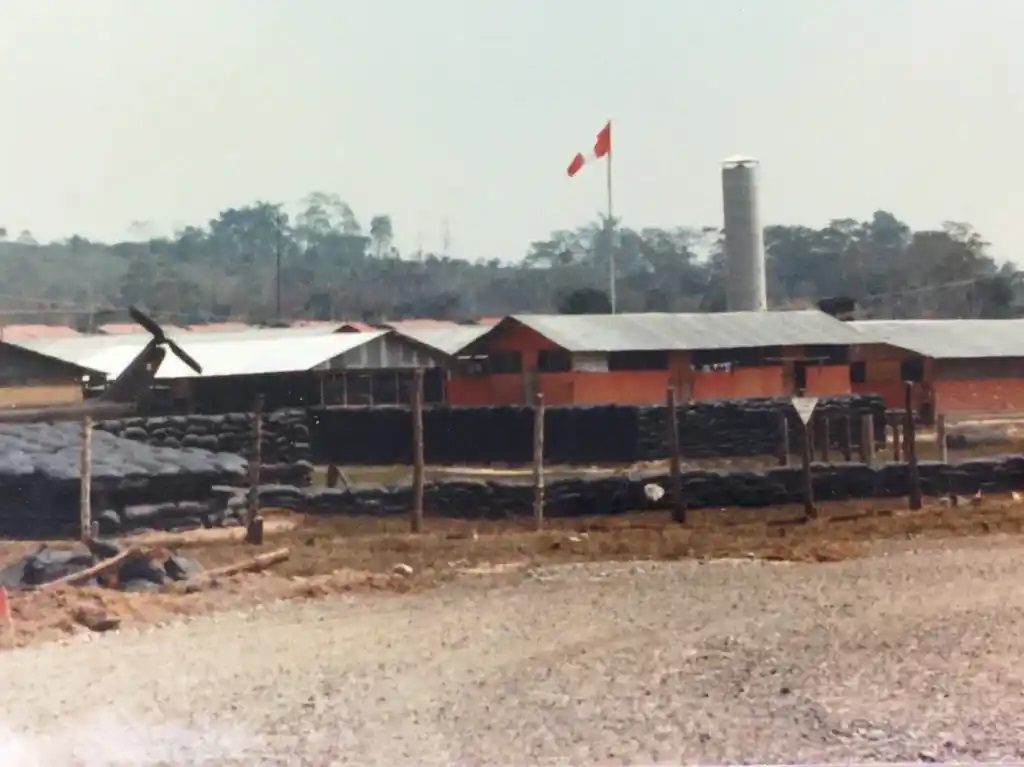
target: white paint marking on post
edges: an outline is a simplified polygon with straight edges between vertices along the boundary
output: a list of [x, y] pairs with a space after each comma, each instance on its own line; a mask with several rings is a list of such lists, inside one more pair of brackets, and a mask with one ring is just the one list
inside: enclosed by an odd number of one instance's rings
[[818, 397], [792, 397], [792, 403], [797, 413], [805, 425], [808, 424], [818, 402]]

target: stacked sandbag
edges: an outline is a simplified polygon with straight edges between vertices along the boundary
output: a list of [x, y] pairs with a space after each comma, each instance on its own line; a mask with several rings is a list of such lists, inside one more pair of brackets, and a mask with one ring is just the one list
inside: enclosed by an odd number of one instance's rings
[[[95, 430], [92, 440], [91, 492], [94, 519], [106, 530], [117, 532], [125, 527], [123, 511], [126, 507], [149, 504], [189, 502], [207, 504], [213, 501], [212, 487], [216, 485], [237, 485], [245, 480], [246, 461], [237, 455], [194, 448], [155, 447]], [[0, 425], [0, 534], [55, 536], [77, 531], [79, 518], [81, 426], [74, 423]]]
[[[75, 544], [68, 548], [56, 549], [43, 545], [35, 552], [0, 569], [0, 586], [9, 590], [38, 587], [82, 571], [121, 553], [122, 545], [112, 541], [96, 540], [87, 545]], [[165, 552], [159, 555], [147, 555], [140, 552], [134, 555], [128, 555], [114, 571], [102, 577], [103, 582], [126, 591], [153, 591], [172, 581], [181, 581], [201, 573], [203, 569], [198, 561], [174, 552]], [[100, 580], [95, 578], [76, 584], [86, 586], [101, 586]], [[89, 626], [98, 630], [104, 630], [95, 626]]]
[[310, 412], [311, 440], [315, 464], [333, 463], [347, 465], [376, 465], [409, 464], [412, 459], [412, 434], [411, 417], [408, 408], [388, 407], [370, 408], [320, 408]]
[[[532, 408], [512, 405], [497, 407], [435, 407], [424, 411], [424, 452], [426, 462], [433, 465], [449, 465], [480, 462], [480, 456], [487, 456], [488, 464], [515, 464], [530, 460], [533, 449], [533, 426], [534, 414]], [[407, 411], [404, 416], [407, 425], [410, 417]]]
[[[428, 463], [438, 465], [465, 463], [520, 463], [532, 456], [533, 409], [517, 406], [493, 407], [429, 407], [424, 410], [424, 456]], [[412, 460], [412, 421], [410, 409], [402, 407], [367, 407], [363, 408], [321, 408], [311, 412], [313, 454], [316, 463], [334, 463], [342, 465], [408, 465]]]
[[[802, 474], [800, 468], [784, 467], [755, 471], [722, 472], [699, 470], [683, 471], [682, 489], [689, 508], [761, 507], [797, 503], [803, 499]], [[668, 509], [670, 501], [667, 494], [654, 504], [647, 499], [644, 489], [650, 482], [668, 488], [669, 476], [662, 474], [626, 476], [599, 475], [548, 481], [545, 493], [545, 513], [553, 518], [614, 514], [643, 509]], [[528, 479], [506, 480], [451, 480], [426, 484], [424, 501], [427, 515], [461, 518], [500, 519], [531, 515], [533, 491]], [[921, 488], [926, 495], [997, 493], [1024, 488], [1024, 454], [948, 465], [935, 462], [920, 463]], [[909, 490], [908, 469], [905, 464], [887, 464], [875, 468], [856, 463], [812, 464], [815, 498], [820, 501], [907, 496]], [[303, 494], [308, 513], [326, 515], [339, 514], [380, 516], [407, 514], [413, 498], [408, 482], [392, 486], [356, 484], [350, 487], [309, 489]]]
[[[632, 405], [591, 405], [548, 408], [545, 413], [545, 460], [551, 464], [592, 464], [629, 463], [638, 460], [638, 448], [643, 437], [640, 428], [640, 415], [649, 408]], [[664, 431], [660, 442], [666, 441]]]
[[[135, 417], [97, 422], [97, 429], [155, 447], [178, 448], [198, 448], [209, 451], [233, 453], [247, 457], [251, 454], [253, 445], [253, 418], [251, 413], [238, 412], [219, 415], [176, 415], [147, 417]], [[308, 485], [312, 472], [310, 433], [307, 412], [301, 409], [284, 409], [265, 414], [263, 419], [261, 449], [261, 479], [265, 481], [301, 485]]]
[[[677, 408], [677, 417], [681, 454], [687, 458], [711, 459], [778, 454], [782, 442], [780, 413], [785, 416], [794, 447], [802, 424], [790, 398], [751, 398], [745, 399], [691, 402]], [[814, 412], [816, 417], [828, 417], [830, 442], [835, 447], [842, 446], [846, 438], [846, 419], [850, 419], [850, 448], [860, 446], [860, 420], [861, 415], [873, 415], [876, 443], [884, 441], [884, 399], [875, 395], [838, 395], [820, 398]], [[639, 460], [658, 460], [670, 454], [667, 408], [647, 407], [640, 413]]]
[[[616, 464], [663, 459], [670, 454], [667, 408], [656, 405], [580, 405], [549, 407], [545, 409], [545, 459], [548, 464]], [[424, 450], [426, 463], [441, 465], [522, 464], [533, 460], [533, 408], [516, 405], [485, 407], [427, 407], [424, 411]], [[687, 403], [677, 408], [682, 455], [688, 458], [723, 458], [777, 454], [781, 443], [781, 413], [785, 415], [794, 434], [800, 422], [789, 398], [752, 398]], [[408, 465], [412, 459], [412, 418], [408, 407], [366, 407], [362, 408], [318, 408], [310, 412], [312, 450], [315, 462], [345, 465]], [[829, 415], [833, 443], [839, 447], [846, 438], [845, 418], [851, 419], [851, 445], [855, 447], [860, 441], [860, 414], [875, 415], [876, 440], [884, 439], [883, 398], [872, 395], [847, 395], [821, 398], [816, 411]]]

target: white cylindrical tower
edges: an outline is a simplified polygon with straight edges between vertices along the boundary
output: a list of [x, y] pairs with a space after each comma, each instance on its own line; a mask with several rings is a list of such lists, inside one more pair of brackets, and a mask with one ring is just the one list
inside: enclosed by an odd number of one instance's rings
[[728, 311], [763, 311], [767, 310], [764, 241], [763, 228], [761, 223], [758, 194], [758, 160], [746, 157], [734, 157], [723, 161], [722, 172], [724, 215], [725, 249], [727, 268], [727, 281], [726, 302]]

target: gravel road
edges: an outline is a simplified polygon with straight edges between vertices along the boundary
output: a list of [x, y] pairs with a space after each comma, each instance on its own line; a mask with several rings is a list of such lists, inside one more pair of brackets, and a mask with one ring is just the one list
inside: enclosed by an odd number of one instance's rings
[[918, 760], [962, 761], [1024, 757], [1024, 625], [1024, 544], [992, 539], [952, 550], [923, 550], [827, 565], [773, 564], [750, 561], [585, 565], [542, 570], [520, 581], [468, 577], [429, 593], [281, 603], [254, 612], [195, 619], [183, 625], [0, 653], [0, 765], [196, 764], [526, 765]]

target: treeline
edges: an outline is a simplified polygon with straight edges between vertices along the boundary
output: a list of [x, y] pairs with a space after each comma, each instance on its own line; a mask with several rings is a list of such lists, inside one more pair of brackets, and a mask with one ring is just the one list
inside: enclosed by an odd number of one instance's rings
[[[300, 213], [292, 218], [281, 205], [262, 202], [226, 210], [204, 225], [189, 226], [172, 237], [105, 245], [75, 235], [62, 242], [37, 244], [28, 231], [0, 242], [0, 273], [6, 322], [51, 320], [62, 312], [81, 320], [92, 308], [116, 310], [130, 303], [142, 304], [168, 321], [187, 323], [233, 319], [267, 322], [277, 314], [276, 272], [280, 262], [280, 307], [283, 318], [380, 320], [414, 316], [459, 319], [516, 312], [599, 311], [606, 307], [608, 260], [614, 242], [618, 273], [618, 298], [620, 311], [719, 311], [724, 309], [725, 273], [721, 231], [715, 227], [636, 228], [600, 220], [577, 229], [560, 231], [532, 244], [517, 262], [459, 260], [433, 254], [401, 254], [395, 247], [391, 217], [377, 214], [365, 226], [338, 196], [316, 192], [305, 200]], [[807, 306], [824, 297], [853, 296], [867, 315], [881, 317], [1002, 317], [1019, 315], [1016, 268], [998, 263], [989, 255], [984, 238], [967, 224], [948, 222], [936, 230], [914, 231], [890, 212], [878, 211], [867, 220], [837, 219], [822, 228], [771, 226], [765, 229], [770, 303], [777, 308]]]

